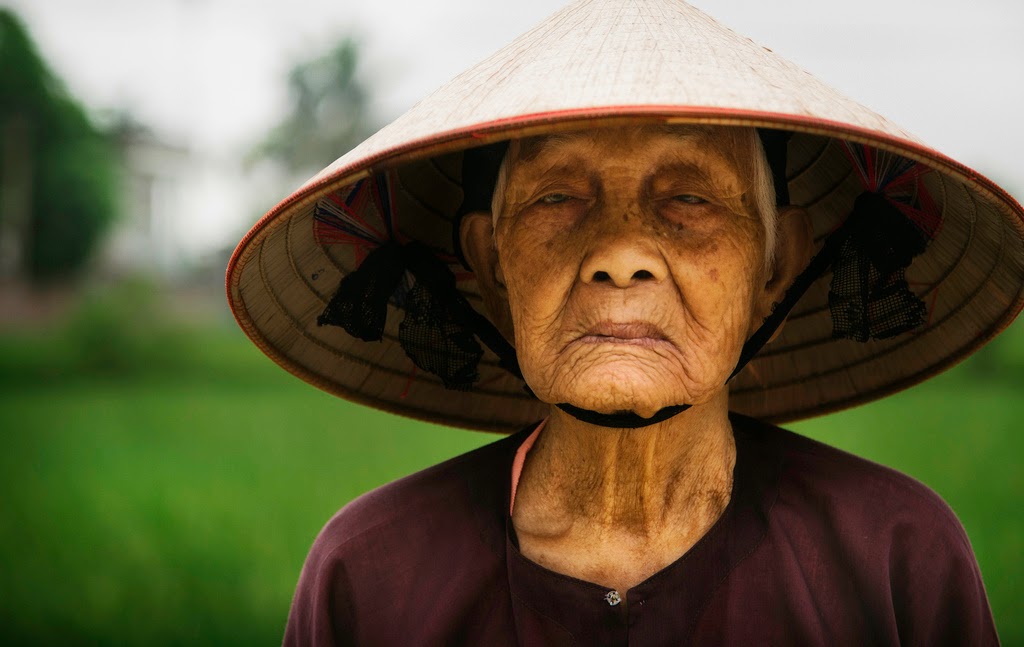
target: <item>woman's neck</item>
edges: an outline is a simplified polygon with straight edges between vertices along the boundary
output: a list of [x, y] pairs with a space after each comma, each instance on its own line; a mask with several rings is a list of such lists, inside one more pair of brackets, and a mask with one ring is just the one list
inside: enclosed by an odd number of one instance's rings
[[701, 537], [726, 507], [731, 493], [735, 448], [727, 411], [728, 395], [724, 390], [720, 397], [704, 405], [696, 406], [659, 424], [637, 429], [611, 429], [587, 424], [555, 409], [525, 462], [515, 507], [526, 506], [513, 520], [544, 534], [567, 532], [570, 527], [600, 528], [612, 534], [624, 533], [637, 538], [657, 536], [666, 532], [678, 533], [682, 528]]
[[695, 406], [662, 423], [639, 429], [611, 429], [585, 424], [555, 409], [526, 459], [518, 485], [512, 521], [523, 555], [548, 569], [615, 589], [624, 598], [628, 589], [656, 574], [683, 555], [710, 529], [725, 509], [731, 496], [735, 446], [727, 412], [727, 393], [705, 405]]

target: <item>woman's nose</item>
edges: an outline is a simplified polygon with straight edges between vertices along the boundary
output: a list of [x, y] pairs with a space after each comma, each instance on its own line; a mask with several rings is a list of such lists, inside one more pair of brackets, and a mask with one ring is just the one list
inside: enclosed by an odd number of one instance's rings
[[620, 288], [624, 288], [644, 282], [656, 283], [666, 278], [669, 272], [666, 261], [651, 239], [640, 232], [620, 230], [601, 237], [595, 244], [581, 266], [580, 279], [587, 284], [607, 284]]

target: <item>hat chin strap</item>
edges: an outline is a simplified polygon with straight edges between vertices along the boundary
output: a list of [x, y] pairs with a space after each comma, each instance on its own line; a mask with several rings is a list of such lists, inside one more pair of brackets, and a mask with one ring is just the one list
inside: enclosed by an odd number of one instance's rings
[[606, 414], [582, 408], [566, 403], [562, 403], [555, 405], [561, 410], [581, 421], [593, 425], [611, 428], [630, 429], [641, 428], [662, 422], [690, 408], [690, 404], [675, 405], [662, 408], [649, 418], [644, 418], [633, 412]]

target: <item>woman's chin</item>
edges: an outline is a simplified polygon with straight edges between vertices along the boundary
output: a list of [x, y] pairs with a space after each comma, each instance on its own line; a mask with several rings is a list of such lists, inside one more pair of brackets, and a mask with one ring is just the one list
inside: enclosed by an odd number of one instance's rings
[[564, 391], [559, 403], [565, 402], [581, 408], [605, 414], [632, 412], [643, 418], [649, 418], [663, 408], [688, 403], [688, 395], [684, 390], [665, 388], [669, 385], [651, 380], [649, 376], [632, 377], [619, 373], [613, 376], [601, 379], [596, 376], [584, 376], [580, 379], [573, 380], [572, 387]]
[[725, 378], [717, 373], [706, 375], [706, 379], [694, 381], [695, 376], [686, 374], [677, 362], [664, 361], [659, 357], [636, 357], [622, 352], [616, 358], [600, 357], [598, 361], [588, 362], [575, 358], [573, 363], [553, 362], [540, 371], [529, 371], [536, 365], [526, 364], [524, 372], [528, 382], [539, 399], [550, 404], [567, 403], [580, 408], [605, 414], [631, 412], [644, 418], [650, 418], [663, 408], [685, 404], [698, 405], [713, 399], [716, 393], [723, 389]]

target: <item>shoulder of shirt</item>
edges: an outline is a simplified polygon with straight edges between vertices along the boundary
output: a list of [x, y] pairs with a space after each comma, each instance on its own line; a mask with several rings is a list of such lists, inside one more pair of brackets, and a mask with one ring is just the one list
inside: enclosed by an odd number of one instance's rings
[[916, 479], [891, 468], [773, 425], [743, 417], [736, 417], [745, 433], [749, 433], [759, 443], [769, 446], [780, 458], [780, 495], [827, 504], [828, 512], [838, 510], [859, 512], [873, 523], [908, 525], [931, 528], [945, 528], [967, 541], [961, 523], [949, 505], [933, 490]]
[[317, 538], [313, 549], [333, 553], [354, 541], [367, 541], [384, 534], [415, 533], [423, 527], [435, 532], [439, 525], [460, 516], [464, 518], [473, 506], [470, 497], [501, 499], [504, 495], [503, 478], [511, 478], [504, 467], [511, 464], [512, 456], [526, 434], [522, 431], [374, 489], [349, 502], [328, 521]]

